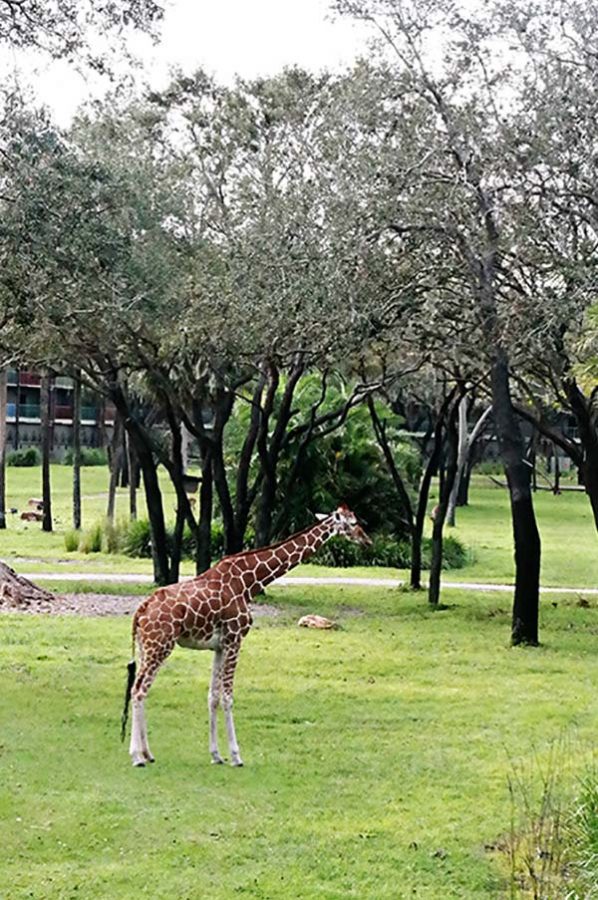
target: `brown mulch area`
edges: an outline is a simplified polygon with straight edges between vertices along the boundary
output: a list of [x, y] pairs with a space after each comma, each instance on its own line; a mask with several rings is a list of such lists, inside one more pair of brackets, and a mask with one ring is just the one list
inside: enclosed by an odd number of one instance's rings
[[[76, 593], [61, 595], [52, 595], [51, 600], [44, 599], [37, 601], [31, 600], [25, 603], [18, 603], [12, 602], [11, 598], [0, 598], [0, 613], [15, 612], [32, 614], [75, 615], [96, 617], [101, 616], [130, 616], [144, 598], [137, 595], [120, 595], [89, 593]], [[280, 612], [276, 607], [266, 604], [252, 605], [252, 614], [257, 617], [262, 616], [275, 616]]]

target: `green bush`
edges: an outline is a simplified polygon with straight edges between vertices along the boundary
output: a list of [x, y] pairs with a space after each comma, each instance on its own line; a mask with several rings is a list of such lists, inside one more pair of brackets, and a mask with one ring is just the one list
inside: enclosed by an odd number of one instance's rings
[[[151, 558], [151, 532], [149, 520], [145, 519], [140, 519], [118, 524], [112, 542], [116, 549], [105, 552], [121, 552], [130, 557]], [[211, 544], [212, 558], [218, 561], [224, 554], [224, 530], [221, 522], [213, 522], [211, 529]], [[181, 559], [188, 560], [195, 560], [195, 541], [187, 524], [184, 529], [181, 547]], [[254, 540], [254, 530], [248, 527], [245, 539], [245, 546], [250, 547]], [[172, 549], [174, 539], [172, 526], [167, 531], [167, 544], [170, 553]], [[105, 544], [108, 545], [108, 538], [105, 532]]]
[[[107, 455], [105, 450], [101, 448], [81, 448], [81, 466], [103, 466], [108, 464]], [[64, 465], [73, 466], [73, 451], [70, 447], [65, 453], [63, 460]]]
[[102, 548], [103, 528], [102, 523], [96, 523], [95, 525], [81, 533], [78, 550], [83, 553], [94, 553], [101, 552]]
[[145, 519], [137, 519], [129, 522], [122, 541], [122, 552], [127, 556], [139, 558], [151, 558], [152, 553], [151, 542], [151, 533], [149, 520]]
[[[408, 542], [398, 540], [388, 535], [375, 535], [371, 546], [364, 547], [340, 537], [334, 537], [324, 545], [312, 559], [314, 563], [334, 567], [367, 566], [381, 566], [393, 568], [409, 568], [411, 564], [411, 548]], [[443, 542], [443, 569], [462, 568], [467, 561], [467, 550], [461, 542], [453, 536], [446, 536]], [[424, 568], [429, 568], [431, 556], [431, 540], [425, 537], [422, 544], [422, 563]]]
[[30, 448], [12, 451], [7, 454], [7, 465], [17, 467], [34, 467], [40, 465], [41, 461], [41, 455], [37, 448], [31, 446]]
[[79, 546], [81, 535], [79, 530], [73, 528], [66, 531], [64, 535], [64, 542], [65, 548], [67, 552], [73, 552], [77, 550]]

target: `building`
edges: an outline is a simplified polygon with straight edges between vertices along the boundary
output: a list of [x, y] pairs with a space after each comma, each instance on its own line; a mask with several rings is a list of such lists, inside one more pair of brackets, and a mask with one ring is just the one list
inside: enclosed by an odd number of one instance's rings
[[[41, 375], [33, 370], [8, 370], [7, 403], [7, 451], [32, 447], [41, 447], [41, 424], [40, 409]], [[72, 445], [73, 403], [73, 380], [65, 376], [54, 376], [51, 381], [50, 399], [51, 452], [53, 458], [59, 460]], [[102, 404], [97, 396], [92, 394], [84, 388], [82, 392], [81, 415], [81, 447], [102, 447], [106, 428], [111, 429], [114, 419], [114, 408], [108, 404]], [[104, 429], [100, 426], [103, 413]]]

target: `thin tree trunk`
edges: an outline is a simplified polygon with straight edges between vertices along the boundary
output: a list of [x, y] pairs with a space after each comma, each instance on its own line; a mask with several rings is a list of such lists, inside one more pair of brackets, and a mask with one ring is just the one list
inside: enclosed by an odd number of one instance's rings
[[123, 426], [123, 418], [121, 413], [117, 410], [115, 417], [111, 444], [110, 463], [110, 476], [106, 517], [110, 523], [114, 521], [116, 504], [116, 491], [118, 483], [122, 460]]
[[0, 373], [0, 529], [6, 529], [6, 461], [7, 439], [7, 382], [8, 374], [5, 368]]
[[417, 509], [415, 520], [414, 531], [412, 538], [412, 556], [410, 576], [410, 587], [415, 590], [421, 590], [422, 550], [423, 533], [429, 494], [433, 477], [438, 468], [441, 450], [442, 434], [442, 420], [440, 417], [435, 428], [431, 455], [425, 468], [420, 486]]
[[51, 438], [51, 427], [50, 423], [51, 411], [50, 407], [51, 401], [51, 381], [49, 372], [45, 369], [41, 377], [40, 399], [41, 431], [42, 455], [42, 496], [43, 508], [42, 531], [49, 532], [53, 531], [52, 520], [51, 495], [50, 460]]
[[456, 474], [448, 502], [448, 507], [446, 513], [446, 521], [449, 526], [454, 527], [456, 523], [456, 509], [460, 482], [462, 478], [467, 459], [468, 443], [468, 432], [467, 409], [468, 400], [465, 394], [459, 402], [458, 413], [458, 450]]
[[[428, 600], [431, 605], [437, 606], [439, 602], [442, 564], [443, 534], [444, 524], [457, 473], [458, 466], [459, 440], [455, 426], [454, 415], [449, 416], [447, 433], [448, 441], [447, 467], [434, 521], [432, 536], [432, 548]], [[462, 407], [459, 403], [459, 413]]]
[[137, 520], [137, 490], [139, 477], [138, 464], [135, 456], [135, 452], [130, 438], [128, 434], [125, 435], [129, 475], [129, 516], [131, 520]]
[[77, 370], [74, 375], [73, 405], [72, 424], [73, 482], [73, 527], [78, 530], [80, 529], [82, 524], [81, 511], [81, 393], [81, 383], [79, 373]]
[[199, 575], [211, 567], [211, 534], [213, 507], [213, 490], [211, 456], [209, 450], [204, 450], [202, 454], [202, 477], [199, 500], [200, 504], [198, 528], [198, 537], [196, 547], [196, 571]]

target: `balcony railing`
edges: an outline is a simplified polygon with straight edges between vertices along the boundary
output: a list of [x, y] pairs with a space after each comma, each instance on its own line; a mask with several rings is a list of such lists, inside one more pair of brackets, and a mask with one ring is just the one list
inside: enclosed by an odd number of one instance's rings
[[41, 382], [41, 376], [35, 373], [22, 371], [19, 374], [19, 381], [20, 385], [27, 386], [39, 387]]
[[10, 418], [15, 418], [16, 414], [16, 403], [7, 403], [7, 417]]
[[56, 376], [54, 380], [55, 387], [71, 389], [73, 388], [73, 379], [67, 376]]
[[72, 419], [73, 414], [73, 410], [72, 406], [68, 405], [59, 405], [57, 404], [54, 409], [54, 419]]
[[37, 404], [19, 404], [19, 416], [23, 418], [40, 419], [40, 406]]
[[95, 422], [97, 418], [97, 411], [95, 407], [91, 406], [83, 406], [81, 409], [81, 420]]

